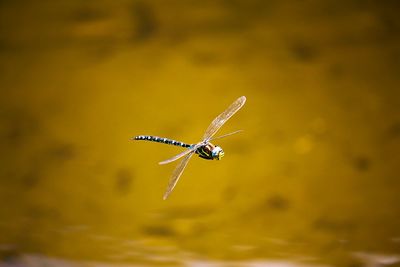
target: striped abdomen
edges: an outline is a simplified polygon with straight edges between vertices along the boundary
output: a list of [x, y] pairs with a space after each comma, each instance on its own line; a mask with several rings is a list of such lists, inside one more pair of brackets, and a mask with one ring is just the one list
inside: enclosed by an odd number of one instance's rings
[[166, 138], [164, 138], [156, 136], [141, 135], [133, 138], [135, 140], [141, 140], [157, 142], [171, 145], [180, 146], [186, 148], [190, 148], [191, 146], [192, 145], [188, 144], [174, 140]]

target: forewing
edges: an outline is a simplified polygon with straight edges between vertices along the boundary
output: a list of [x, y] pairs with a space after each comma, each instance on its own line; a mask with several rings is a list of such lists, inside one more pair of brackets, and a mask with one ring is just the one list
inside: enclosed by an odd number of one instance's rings
[[243, 106], [246, 101], [246, 97], [242, 96], [232, 103], [227, 109], [214, 119], [205, 132], [203, 138], [203, 140], [209, 140], [226, 122], [229, 119]]
[[185, 156], [177, 166], [174, 171], [171, 177], [166, 191], [163, 197], [164, 200], [166, 200], [174, 188], [190, 159], [194, 153], [194, 151], [189, 151], [189, 154]]
[[236, 134], [243, 131], [244, 130], [239, 130], [226, 134], [220, 136], [214, 137], [208, 140], [210, 140], [210, 141], [218, 139], [220, 139]]

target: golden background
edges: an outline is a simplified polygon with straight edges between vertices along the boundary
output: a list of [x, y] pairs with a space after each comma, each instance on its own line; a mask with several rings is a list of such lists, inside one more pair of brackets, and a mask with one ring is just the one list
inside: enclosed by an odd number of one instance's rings
[[[384, 263], [400, 267], [400, 155], [400, 32], [399, 5], [397, 1], [263, 1], [259, 0], [179, 1], [109, 1], [0, 1], [0, 266], [279, 266], [379, 266]], [[241, 94], [247, 97], [246, 105], [220, 130], [219, 134], [241, 129], [245, 132], [218, 141], [226, 153], [222, 161], [207, 161], [193, 157], [170, 198], [163, 202], [162, 196], [176, 163], [159, 167], [158, 162], [181, 152], [181, 148], [154, 143], [128, 140], [134, 135], [151, 134], [191, 143], [198, 142], [209, 123]]]

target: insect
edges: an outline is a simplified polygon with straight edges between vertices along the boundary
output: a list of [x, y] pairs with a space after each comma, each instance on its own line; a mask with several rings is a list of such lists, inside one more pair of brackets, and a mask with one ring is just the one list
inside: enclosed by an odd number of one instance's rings
[[242, 130], [237, 131], [217, 137], [212, 138], [215, 134], [226, 122], [229, 119], [246, 103], [246, 96], [241, 96], [235, 101], [224, 111], [211, 122], [204, 134], [201, 141], [195, 144], [189, 144], [162, 137], [145, 135], [141, 135], [131, 138], [133, 140], [143, 140], [156, 142], [183, 147], [187, 149], [186, 150], [169, 159], [159, 162], [159, 164], [167, 164], [184, 157], [182, 159], [173, 172], [166, 191], [163, 197], [164, 200], [166, 200], [176, 185], [179, 179], [190, 159], [194, 154], [198, 154], [201, 158], [209, 160], [219, 160], [224, 156], [224, 152], [221, 147], [214, 145], [210, 141], [226, 137], [241, 131]]

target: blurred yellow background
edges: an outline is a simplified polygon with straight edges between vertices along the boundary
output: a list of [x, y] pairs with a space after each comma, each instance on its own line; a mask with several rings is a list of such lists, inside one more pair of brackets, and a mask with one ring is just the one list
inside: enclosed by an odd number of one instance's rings
[[[395, 1], [264, 1], [260, 0], [180, 1], [109, 1], [0, 1], [0, 143], [1, 153], [0, 188], [0, 266], [98, 266], [119, 266], [188, 265], [221, 266], [225, 264], [268, 266], [317, 266], [373, 266], [386, 260], [398, 267], [400, 256], [400, 155], [400, 34], [399, 3]], [[181, 152], [181, 148], [148, 142], [130, 141], [131, 136], [148, 134], [171, 138], [189, 143], [198, 142], [211, 120], [242, 94], [247, 97], [246, 105], [219, 131], [221, 135], [241, 128], [244, 132], [216, 142], [226, 151], [222, 161], [206, 161], [194, 156], [167, 202], [161, 199], [176, 163], [159, 167], [158, 162]]]

